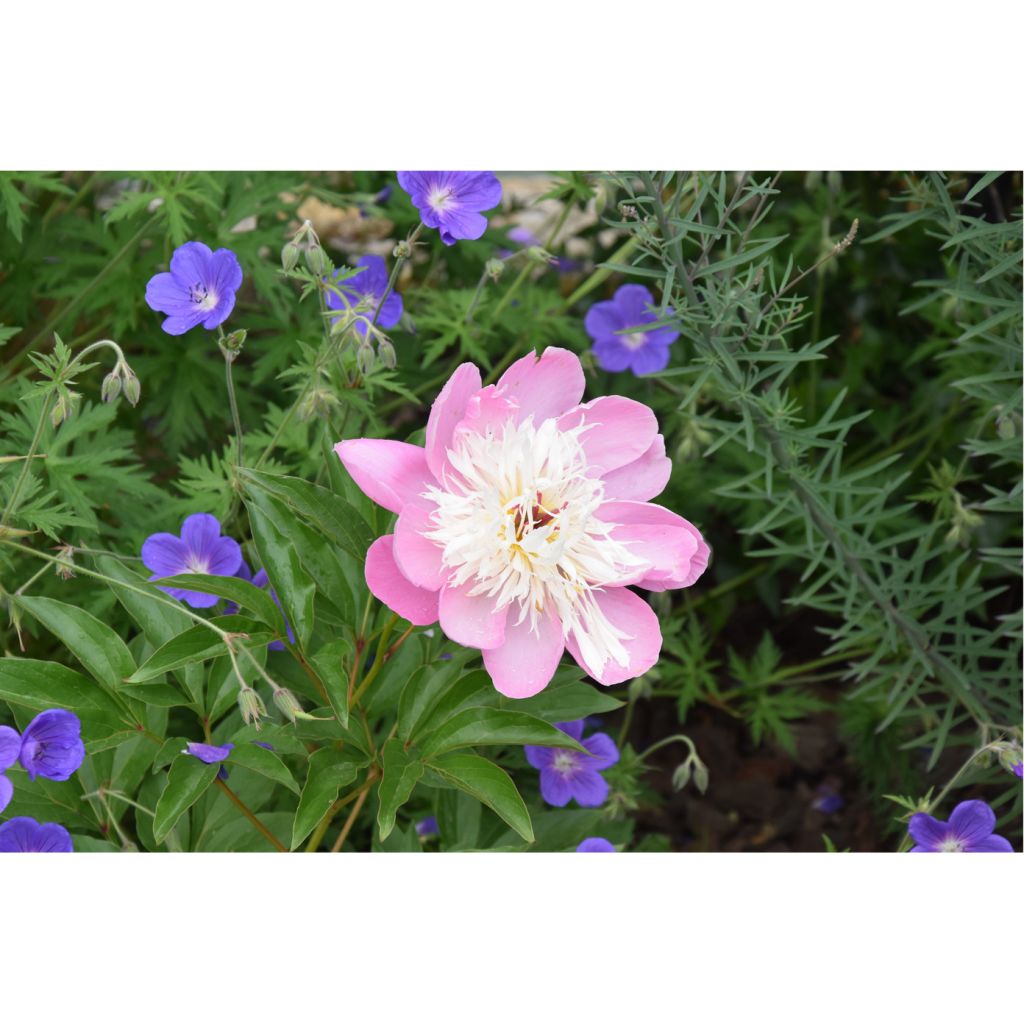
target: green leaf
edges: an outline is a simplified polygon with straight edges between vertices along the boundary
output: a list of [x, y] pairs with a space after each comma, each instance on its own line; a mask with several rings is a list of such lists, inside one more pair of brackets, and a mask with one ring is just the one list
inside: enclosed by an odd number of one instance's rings
[[224, 640], [216, 633], [207, 627], [196, 625], [171, 639], [160, 647], [129, 677], [128, 682], [135, 683], [149, 680], [186, 665], [200, 662], [225, 655], [227, 650]]
[[291, 850], [296, 849], [313, 830], [337, 799], [341, 788], [354, 780], [358, 772], [357, 764], [340, 752], [329, 748], [323, 748], [310, 755], [307, 777], [296, 812], [292, 829]]
[[344, 671], [345, 659], [353, 657], [351, 643], [345, 638], [338, 638], [324, 645], [311, 659], [313, 667], [318, 677], [324, 685], [328, 699], [337, 719], [343, 727], [347, 727], [349, 714], [348, 703], [348, 674]]
[[295, 477], [277, 475], [244, 469], [241, 474], [249, 489], [258, 488], [282, 500], [311, 525], [359, 562], [364, 561], [366, 551], [374, 539], [369, 527], [356, 510], [341, 497], [327, 489]]
[[239, 743], [231, 752], [227, 760], [231, 764], [236, 764], [249, 769], [284, 786], [295, 793], [299, 794], [299, 787], [290, 771], [281, 759], [272, 751], [252, 743]]
[[100, 682], [113, 688], [118, 688], [135, 669], [134, 660], [124, 642], [110, 627], [82, 609], [53, 599], [42, 597], [18, 597], [13, 599], [18, 606], [25, 609], [64, 644], [84, 667]]
[[0, 698], [36, 711], [52, 708], [65, 708], [79, 713], [80, 717], [106, 721], [120, 731], [124, 726], [120, 710], [115, 702], [94, 682], [58, 663], [18, 658], [0, 658]]
[[585, 751], [583, 747], [565, 733], [539, 718], [521, 712], [487, 707], [472, 707], [457, 713], [422, 741], [421, 746], [423, 755], [427, 757], [462, 747], [488, 745], [537, 745]]
[[497, 697], [488, 673], [480, 669], [459, 677], [460, 665], [442, 669], [435, 665], [428, 665], [412, 676], [403, 691], [399, 706], [399, 736], [407, 740], [413, 739], [437, 728], [453, 714], [468, 704], [496, 703]]
[[444, 780], [479, 800], [491, 809], [528, 842], [533, 842], [534, 837], [529, 813], [523, 800], [510, 777], [500, 768], [488, 760], [475, 754], [448, 754], [429, 761], [428, 766]]
[[606, 713], [623, 706], [623, 702], [594, 686], [576, 679], [555, 678], [544, 690], [532, 697], [514, 701], [516, 709], [551, 722], [567, 722], [579, 720], [589, 715]]
[[273, 518], [252, 500], [247, 505], [253, 535], [261, 560], [292, 627], [300, 648], [305, 649], [312, 634], [314, 619], [314, 581], [302, 563], [298, 552], [274, 521], [287, 519], [289, 512], [279, 506]]
[[235, 577], [214, 576], [201, 574], [184, 574], [160, 579], [160, 585], [216, 595], [254, 612], [257, 619], [269, 626], [280, 640], [286, 640], [286, 627], [281, 611], [265, 589], [258, 588], [248, 581]]
[[177, 756], [171, 765], [167, 784], [156, 805], [153, 829], [156, 842], [161, 844], [180, 818], [213, 783], [219, 770], [219, 764], [206, 764], [193, 756], [181, 754]]
[[387, 839], [395, 824], [397, 810], [409, 799], [416, 784], [423, 774], [424, 766], [417, 756], [412, 755], [404, 750], [402, 742], [394, 737], [385, 744], [383, 755], [383, 775], [378, 790], [379, 807], [378, 814], [378, 824], [381, 842]]
[[112, 592], [154, 646], [159, 646], [192, 625], [192, 621], [186, 613], [175, 606], [173, 599], [157, 590], [148, 582], [148, 578], [137, 574], [115, 558], [108, 556], [99, 556], [96, 560], [97, 566], [104, 574], [126, 585], [108, 584]]

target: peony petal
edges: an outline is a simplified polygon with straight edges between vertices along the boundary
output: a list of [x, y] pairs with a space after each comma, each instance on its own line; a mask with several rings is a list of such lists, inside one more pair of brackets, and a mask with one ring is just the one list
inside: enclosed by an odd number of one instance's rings
[[455, 426], [464, 418], [470, 398], [481, 389], [482, 383], [479, 370], [472, 362], [460, 364], [446, 383], [432, 406], [426, 429], [425, 440], [426, 462], [434, 476], [439, 480], [447, 461], [447, 451], [451, 446]]
[[558, 416], [578, 405], [584, 393], [585, 381], [579, 358], [571, 351], [556, 347], [547, 347], [539, 357], [530, 353], [512, 364], [498, 380], [497, 393], [519, 405], [518, 423], [532, 414], [536, 427], [546, 419]]
[[620, 587], [596, 593], [595, 598], [601, 610], [612, 624], [627, 635], [628, 639], [622, 641], [629, 658], [626, 667], [610, 660], [599, 669], [590, 667], [584, 662], [572, 634], [566, 640], [566, 646], [579, 665], [597, 681], [603, 685], [612, 685], [638, 676], [649, 670], [658, 661], [662, 640], [659, 622], [651, 608], [636, 594], [624, 587]]
[[579, 406], [560, 416], [558, 422], [559, 429], [568, 430], [584, 424], [588, 427], [580, 435], [580, 442], [586, 454], [592, 475], [600, 476], [633, 462], [648, 450], [658, 433], [656, 416], [647, 405], [620, 396], [605, 396]]
[[531, 631], [529, 614], [521, 623], [517, 623], [518, 612], [511, 612], [505, 628], [505, 642], [501, 647], [483, 650], [484, 664], [497, 690], [504, 695], [515, 698], [526, 698], [539, 692], [546, 687], [558, 666], [564, 647], [561, 624], [548, 614], [538, 615], [537, 632]]
[[657, 505], [644, 502], [612, 501], [601, 504], [596, 516], [605, 522], [617, 524], [611, 536], [624, 543], [630, 552], [648, 561], [652, 568], [629, 582], [653, 591], [661, 591], [689, 586], [702, 574], [707, 565], [709, 550], [695, 527], [676, 513]]
[[648, 501], [662, 492], [667, 484], [671, 474], [672, 464], [665, 454], [664, 436], [658, 434], [644, 453], [635, 460], [617, 469], [605, 474], [603, 478], [605, 498], [610, 499], [622, 499], [640, 501]]
[[443, 564], [443, 548], [424, 535], [435, 528], [428, 510], [420, 505], [409, 503], [404, 506], [395, 526], [394, 558], [403, 574], [415, 585], [436, 592], [446, 583], [450, 572]]
[[400, 513], [404, 505], [420, 496], [432, 481], [423, 448], [399, 441], [363, 438], [343, 441], [335, 445], [334, 449], [357, 485], [369, 498], [389, 511]]
[[486, 595], [471, 595], [470, 591], [477, 585], [477, 581], [470, 580], [458, 587], [446, 586], [440, 591], [439, 618], [441, 628], [448, 638], [465, 646], [488, 650], [500, 647], [505, 642], [505, 627], [509, 609], [507, 605], [498, 611], [495, 606], [495, 597]]
[[386, 535], [377, 539], [366, 552], [365, 577], [369, 588], [373, 595], [398, 614], [413, 624], [423, 626], [430, 625], [438, 620], [438, 594], [416, 586], [404, 576], [395, 561], [393, 552], [394, 536]]

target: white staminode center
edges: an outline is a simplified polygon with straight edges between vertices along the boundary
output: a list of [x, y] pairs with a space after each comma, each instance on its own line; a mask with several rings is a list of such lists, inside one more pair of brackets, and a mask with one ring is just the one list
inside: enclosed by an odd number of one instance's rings
[[636, 350], [643, 346], [647, 341], [647, 332], [637, 331], [626, 333], [619, 336], [626, 347], [631, 350]]
[[433, 210], [439, 213], [445, 210], [452, 203], [453, 192], [451, 188], [434, 187], [428, 195], [428, 203]]
[[209, 570], [209, 560], [197, 554], [191, 552], [186, 558], [186, 571], [191, 573], [208, 574]]
[[963, 852], [963, 842], [955, 838], [949, 837], [940, 844], [940, 852]]
[[535, 427], [530, 417], [517, 426], [510, 420], [494, 432], [461, 434], [448, 454], [451, 467], [445, 478], [446, 491], [433, 486], [423, 495], [437, 504], [431, 518], [436, 528], [425, 535], [443, 547], [443, 564], [453, 571], [449, 581], [454, 587], [472, 581], [469, 594], [494, 596], [497, 609], [510, 605], [508, 624], [520, 624], [528, 616], [535, 632], [540, 614], [552, 612], [561, 623], [564, 637], [573, 637], [585, 662], [597, 673], [610, 659], [625, 667], [630, 659], [621, 641], [632, 638], [609, 622], [595, 600], [595, 592], [649, 564], [610, 536], [613, 526], [594, 517], [603, 500], [604, 484], [587, 475], [587, 458], [579, 439], [586, 425], [562, 432], [552, 418]]
[[577, 759], [575, 754], [570, 751], [558, 751], [552, 760], [552, 765], [553, 769], [561, 774], [566, 775], [572, 774], [576, 770]]

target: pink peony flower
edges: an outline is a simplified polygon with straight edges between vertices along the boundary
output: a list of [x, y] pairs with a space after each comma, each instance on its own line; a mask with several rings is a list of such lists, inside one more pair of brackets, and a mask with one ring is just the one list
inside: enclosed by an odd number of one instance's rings
[[648, 502], [665, 488], [672, 468], [652, 410], [625, 397], [605, 396], [580, 405], [586, 383], [579, 359], [571, 351], [553, 347], [514, 362], [495, 385], [483, 387], [477, 366], [467, 362], [458, 367], [431, 408], [424, 448], [403, 442], [364, 438], [340, 442], [334, 448], [353, 479], [372, 500], [398, 515], [394, 533], [377, 539], [367, 553], [365, 575], [372, 594], [416, 626], [437, 623], [452, 641], [482, 650], [484, 664], [498, 690], [509, 697], [527, 698], [547, 686], [566, 647], [581, 667], [602, 685], [621, 682], [645, 673], [658, 660], [662, 639], [657, 616], [629, 585], [660, 591], [693, 585], [708, 565], [709, 549], [694, 525], [667, 509]]

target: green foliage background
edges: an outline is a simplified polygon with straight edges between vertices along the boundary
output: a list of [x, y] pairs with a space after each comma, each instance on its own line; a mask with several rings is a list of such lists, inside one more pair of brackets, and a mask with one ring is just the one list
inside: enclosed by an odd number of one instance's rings
[[[69, 783], [29, 782], [15, 770], [12, 812], [67, 824], [79, 849], [215, 850], [324, 849], [569, 849], [595, 833], [633, 850], [678, 847], [679, 833], [634, 837], [635, 811], [663, 799], [650, 786], [650, 750], [629, 745], [637, 706], [670, 698], [680, 732], [698, 706], [721, 708], [745, 723], [752, 747], [794, 752], [793, 726], [826, 707], [835, 710], [851, 760], [894, 849], [906, 816], [921, 807], [943, 816], [955, 791], [968, 787], [996, 807], [1003, 835], [1020, 836], [1020, 789], [997, 757], [1019, 747], [1021, 716], [1021, 183], [1019, 174], [572, 173], [553, 176], [542, 243], [571, 266], [507, 242], [515, 200], [481, 240], [446, 248], [427, 230], [398, 279], [407, 314], [377, 352], [365, 352], [323, 317], [315, 253], [283, 272], [280, 253], [314, 200], [406, 238], [419, 219], [390, 173], [5, 173], [0, 174], [0, 594], [5, 615], [0, 676], [0, 720], [22, 726], [42, 707], [70, 706], [82, 717], [89, 757]], [[588, 369], [588, 395], [624, 393], [654, 407], [676, 468], [661, 502], [698, 524], [715, 551], [711, 569], [693, 590], [651, 595], [666, 639], [659, 666], [633, 684], [602, 691], [566, 665], [544, 693], [519, 703], [497, 696], [474, 654], [449, 645], [437, 630], [409, 633], [367, 595], [361, 556], [389, 520], [354, 488], [329, 449], [342, 436], [419, 438], [430, 403], [454, 366], [468, 357], [493, 375], [526, 350], [552, 344], [577, 350]], [[281, 654], [265, 650], [284, 625], [266, 594], [238, 581], [205, 583], [241, 611], [194, 617], [147, 583], [137, 556], [143, 539], [196, 511], [213, 512], [271, 578], [298, 640]], [[142, 300], [147, 282], [189, 238], [236, 251], [246, 278], [228, 327], [249, 332], [232, 370], [245, 442], [237, 451], [216, 338], [199, 329], [172, 339]], [[545, 809], [521, 744], [563, 742], [551, 723], [596, 713], [616, 726], [625, 745], [605, 809]], [[590, 360], [582, 314], [627, 279], [647, 284], [680, 334], [668, 371], [644, 379], [603, 373]], [[98, 349], [91, 369], [72, 360], [100, 338], [116, 341], [142, 384], [139, 404], [99, 401], [110, 352]], [[259, 735], [237, 707], [240, 676], [270, 705], [273, 687], [288, 687], [309, 715], [293, 721], [273, 708]], [[181, 752], [186, 740], [234, 741], [227, 780]], [[339, 266], [362, 251], [324, 241], [325, 257]], [[441, 836], [423, 844], [413, 824], [435, 813]], [[699, 748], [678, 778], [703, 785]], [[509, 249], [497, 282], [484, 265]]]

